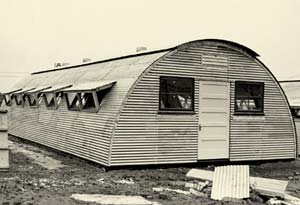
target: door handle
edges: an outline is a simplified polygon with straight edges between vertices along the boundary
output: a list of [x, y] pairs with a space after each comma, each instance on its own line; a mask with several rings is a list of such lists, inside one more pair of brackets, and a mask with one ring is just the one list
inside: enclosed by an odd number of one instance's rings
[[202, 127], [200, 123], [198, 127], [199, 131], [201, 131]]

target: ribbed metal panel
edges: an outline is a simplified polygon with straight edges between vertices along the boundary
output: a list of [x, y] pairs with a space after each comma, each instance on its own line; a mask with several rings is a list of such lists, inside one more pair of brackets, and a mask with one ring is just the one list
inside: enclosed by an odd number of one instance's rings
[[214, 175], [211, 196], [211, 198], [216, 200], [233, 199], [237, 199], [248, 198], [249, 196], [249, 185], [250, 187], [249, 180], [249, 166], [247, 165], [235, 165], [233, 166], [226, 166], [216, 167], [214, 171]]
[[[131, 90], [118, 119], [112, 146], [111, 165], [144, 164], [177, 163], [193, 162], [197, 161], [198, 145], [198, 109], [199, 81], [195, 80], [195, 114], [168, 115], [158, 113], [159, 81], [159, 76], [169, 76], [190, 77], [198, 79], [220, 80], [231, 81], [230, 130], [230, 160], [247, 160], [295, 158], [295, 134], [293, 130], [293, 124], [287, 103], [276, 82], [267, 69], [252, 57], [245, 53], [211, 43], [206, 45], [196, 43], [179, 50], [174, 51], [167, 54], [152, 66], [147, 69]], [[265, 83], [264, 116], [253, 116], [252, 120], [245, 116], [234, 116], [234, 80], [257, 81]], [[220, 57], [203, 58], [210, 64], [202, 64], [203, 55], [216, 56]], [[217, 68], [210, 65], [218, 65]]]
[[122, 59], [111, 62], [102, 63], [69, 69], [32, 75], [29, 81], [26, 79], [14, 87], [37, 87], [67, 85], [71, 84], [80, 85], [86, 83], [100, 82], [113, 80], [118, 82], [112, 88], [102, 101], [100, 109], [98, 113], [93, 113], [73, 111], [68, 111], [65, 99], [62, 100], [57, 110], [48, 110], [43, 102], [38, 108], [32, 108], [26, 103], [24, 108], [14, 106], [10, 107], [9, 118], [9, 133], [13, 135], [39, 143], [104, 165], [109, 165], [109, 156], [111, 144], [111, 138], [115, 124], [116, 117], [125, 98], [130, 88], [142, 71], [146, 68], [164, 53], [163, 52], [149, 55], [134, 57], [130, 59]]

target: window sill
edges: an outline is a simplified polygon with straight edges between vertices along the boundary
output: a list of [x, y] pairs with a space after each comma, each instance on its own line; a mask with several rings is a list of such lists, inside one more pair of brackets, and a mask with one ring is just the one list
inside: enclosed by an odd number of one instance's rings
[[160, 110], [159, 109], [158, 114], [195, 114], [195, 111], [177, 111], [171, 110], [173, 111], [169, 110]]
[[232, 115], [237, 116], [246, 116], [244, 115], [248, 116], [246, 115], [255, 116], [262, 116], [266, 115], [262, 112], [236, 112]]

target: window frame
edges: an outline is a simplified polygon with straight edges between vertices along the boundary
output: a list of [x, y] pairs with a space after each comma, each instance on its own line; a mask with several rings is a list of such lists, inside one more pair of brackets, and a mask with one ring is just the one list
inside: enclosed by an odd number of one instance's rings
[[[26, 94], [24, 93], [15, 93], [17, 94], [13, 94], [13, 98], [15, 101], [15, 105], [19, 107], [24, 107], [26, 98]], [[20, 102], [18, 101], [18, 97], [22, 98], [21, 99]]]
[[[40, 103], [38, 101], [38, 95], [42, 95], [42, 93], [27, 93], [26, 96], [28, 102], [30, 107], [35, 108], [39, 107]], [[35, 103], [32, 103], [32, 101], [33, 99]]]
[[[44, 95], [42, 97], [44, 101], [47, 108], [47, 109], [54, 110], [58, 109], [59, 103], [58, 104], [57, 99], [59, 96], [59, 94], [61, 98], [60, 102], [63, 98], [63, 94], [62, 91], [56, 91], [52, 92], [42, 92], [41, 95]], [[47, 99], [47, 94], [52, 94], [53, 96], [53, 97], [49, 103]], [[50, 106], [50, 102], [52, 101], [53, 98], [54, 104], [53, 106]]]
[[[67, 104], [68, 110], [75, 111], [92, 112], [94, 113], [99, 111], [100, 107], [100, 103], [99, 101], [96, 93], [102, 90], [94, 90], [90, 91], [90, 90], [88, 91], [79, 91], [65, 92], [65, 96]], [[84, 106], [82, 102], [82, 98], [81, 95], [86, 93], [88, 93], [92, 94], [95, 107], [93, 108], [84, 108]], [[76, 93], [77, 99], [78, 97], [79, 103], [80, 103], [79, 108], [75, 107], [71, 107], [68, 95], [69, 94], [71, 93]]]
[[[189, 77], [168, 76], [160, 76], [159, 81], [159, 92], [158, 113], [161, 114], [194, 114], [195, 112], [195, 78]], [[162, 100], [162, 95], [165, 94], [169, 94], [167, 93], [162, 92], [161, 87], [161, 82], [163, 79], [172, 80], [180, 79], [182, 80], [187, 79], [192, 81], [192, 92], [190, 93], [192, 98], [191, 97], [192, 103], [192, 108], [190, 109], [185, 109], [167, 108], [162, 108], [161, 104]], [[180, 92], [177, 93], [178, 95]], [[173, 93], [173, 94], [177, 94], [175, 93]]]
[[[235, 81], [234, 87], [235, 85], [234, 94], [234, 115], [264, 115], [264, 93], [265, 87], [264, 82], [250, 81]], [[238, 111], [236, 102], [237, 100], [237, 91], [238, 85], [240, 85], [243, 84], [243, 85], [247, 84], [247, 86], [252, 85], [259, 85], [261, 90], [261, 110], [239, 110]], [[249, 97], [248, 95], [248, 99], [249, 101]]]
[[[13, 94], [9, 93], [8, 94], [4, 94], [4, 99], [6, 107], [7, 106], [12, 106], [13, 102], [13, 97], [14, 99]], [[8, 96], [10, 100], [8, 101], [6, 97], [7, 96]]]

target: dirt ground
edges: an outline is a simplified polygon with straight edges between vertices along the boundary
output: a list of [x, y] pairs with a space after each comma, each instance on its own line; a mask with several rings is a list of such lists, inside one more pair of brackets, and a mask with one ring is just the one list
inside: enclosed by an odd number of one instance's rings
[[[10, 136], [10, 170], [0, 172], [0, 204], [12, 205], [25, 204], [53, 205], [94, 204], [75, 201], [69, 197], [73, 194], [113, 194], [142, 196], [151, 201], [158, 202], [163, 205], [200, 204], [234, 204], [231, 202], [221, 202], [212, 200], [207, 197], [180, 194], [166, 191], [157, 193], [152, 190], [153, 187], [162, 187], [185, 190], [184, 183], [192, 180], [186, 177], [186, 173], [192, 168], [197, 168], [213, 170], [215, 165], [220, 165], [219, 163], [209, 164], [177, 165], [172, 167], [168, 166], [144, 167], [130, 167], [108, 170], [101, 166], [84, 160], [31, 143]], [[277, 179], [288, 180], [289, 184], [287, 189], [292, 195], [300, 197], [300, 160], [288, 161], [265, 162], [260, 164], [250, 163], [250, 175]], [[255, 195], [249, 199], [235, 204], [265, 204], [264, 198]]]

